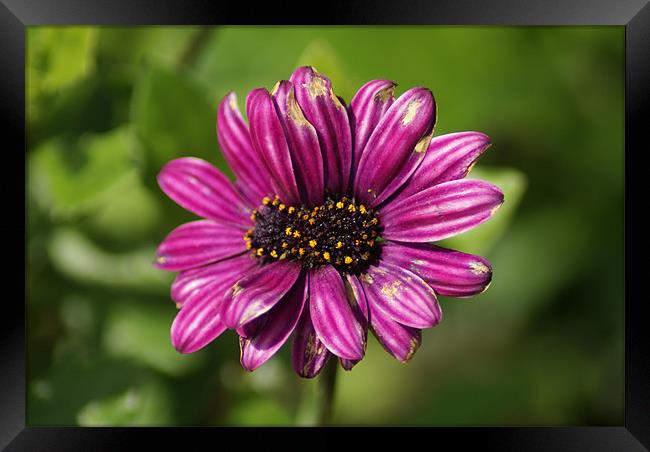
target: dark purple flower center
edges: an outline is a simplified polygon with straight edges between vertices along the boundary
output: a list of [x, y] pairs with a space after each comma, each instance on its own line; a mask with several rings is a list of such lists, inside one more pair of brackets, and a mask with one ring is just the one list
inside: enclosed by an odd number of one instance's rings
[[261, 207], [253, 212], [252, 218], [256, 221], [255, 227], [249, 230], [244, 237], [247, 247], [263, 262], [285, 259], [300, 261], [305, 268], [312, 268], [330, 264], [342, 272], [356, 274], [361, 273], [378, 260], [381, 252], [380, 226], [375, 211], [355, 202], [352, 197], [328, 197], [322, 205], [309, 208], [304, 206], [287, 206], [277, 197], [273, 200], [264, 197]]

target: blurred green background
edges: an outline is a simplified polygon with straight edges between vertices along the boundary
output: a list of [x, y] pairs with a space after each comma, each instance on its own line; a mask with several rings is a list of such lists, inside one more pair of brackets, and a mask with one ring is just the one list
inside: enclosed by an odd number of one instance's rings
[[494, 265], [494, 280], [488, 292], [465, 301], [441, 297], [444, 319], [440, 325], [424, 332], [423, 345], [409, 365], [398, 364], [371, 338], [366, 358], [350, 372], [339, 371], [334, 420], [338, 424], [507, 425], [623, 424], [623, 27], [216, 27], [140, 27], [134, 28], [34, 27], [28, 28], [28, 93], [27, 214], [28, 425], [302, 425], [312, 423], [315, 381], [298, 379], [291, 370], [288, 347], [253, 374], [239, 368], [236, 336], [230, 331], [199, 353], [181, 356], [170, 347], [169, 328], [177, 311], [168, 294], [173, 275], [152, 268], [155, 247], [172, 228], [194, 217], [163, 196], [154, 179], [164, 162], [179, 156], [201, 156], [228, 173], [214, 134], [217, 103], [230, 89], [237, 92], [241, 106], [248, 90], [288, 78], [296, 65], [310, 64], [331, 77], [337, 93], [349, 101], [357, 88], [371, 78], [388, 78], [399, 82], [398, 94], [416, 84], [432, 88], [439, 107], [437, 134], [468, 130], [485, 131], [494, 142], [472, 174], [492, 181], [504, 189], [507, 202], [491, 222], [445, 243], [461, 250], [485, 254]]

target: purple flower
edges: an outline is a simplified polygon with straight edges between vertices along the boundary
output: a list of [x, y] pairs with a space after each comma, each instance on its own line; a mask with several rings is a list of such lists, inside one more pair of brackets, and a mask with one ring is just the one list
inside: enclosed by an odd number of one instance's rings
[[503, 193], [491, 183], [464, 178], [490, 142], [486, 135], [476, 132], [453, 133], [432, 138], [437, 106], [429, 89], [412, 87], [395, 100], [393, 81], [373, 80], [361, 87], [347, 108], [334, 92], [329, 79], [309, 67], [300, 67], [289, 80], [277, 83], [271, 93], [262, 88], [251, 91], [246, 100], [247, 125], [239, 111], [234, 93], [225, 96], [218, 109], [217, 136], [226, 159], [238, 179], [234, 184], [207, 162], [194, 158], [180, 158], [167, 163], [158, 176], [159, 185], [171, 199], [203, 219], [179, 226], [160, 244], [156, 266], [166, 271], [180, 271], [170, 291], [180, 310], [171, 327], [172, 344], [181, 353], [191, 353], [205, 346], [230, 327], [240, 336], [241, 366], [252, 371], [268, 360], [293, 334], [293, 368], [302, 377], [315, 377], [333, 355], [348, 370], [364, 357], [368, 330], [372, 331], [387, 351], [400, 361], [409, 361], [421, 343], [421, 330], [436, 325], [442, 317], [436, 294], [462, 298], [483, 292], [490, 283], [492, 271], [487, 259], [428, 244], [462, 233], [488, 220], [504, 201]]

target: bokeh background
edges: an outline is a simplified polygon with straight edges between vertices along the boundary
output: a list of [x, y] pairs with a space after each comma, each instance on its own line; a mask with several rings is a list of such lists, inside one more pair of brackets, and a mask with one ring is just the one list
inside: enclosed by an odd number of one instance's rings
[[200, 156], [230, 174], [219, 151], [215, 133], [216, 103], [233, 89], [242, 103], [248, 90], [287, 78], [297, 65], [310, 64], [331, 77], [337, 93], [349, 101], [359, 86], [371, 78], [389, 78], [399, 82], [398, 94], [416, 84], [432, 88], [439, 107], [437, 134], [475, 129], [491, 136], [493, 143], [473, 172], [505, 189], [506, 203], [491, 222], [445, 243], [466, 252], [484, 253], [494, 264], [494, 281], [486, 293], [468, 300], [440, 298], [445, 317], [439, 326], [424, 332], [423, 345], [408, 365], [398, 364], [371, 338], [366, 358], [350, 372], [339, 371], [334, 420], [338, 424], [479, 425], [538, 425], [621, 424], [623, 420], [623, 27], [216, 27], [139, 27], [135, 28], [29, 27], [28, 32], [27, 225], [28, 425], [305, 425], [314, 422], [315, 381], [298, 379], [290, 369], [288, 346], [254, 374], [240, 369], [236, 336], [229, 331], [205, 349], [192, 355], [178, 355], [170, 345], [169, 328], [177, 310], [168, 293], [173, 275], [152, 268], [155, 247], [172, 228], [193, 218], [160, 192], [154, 177], [165, 162], [179, 156]]

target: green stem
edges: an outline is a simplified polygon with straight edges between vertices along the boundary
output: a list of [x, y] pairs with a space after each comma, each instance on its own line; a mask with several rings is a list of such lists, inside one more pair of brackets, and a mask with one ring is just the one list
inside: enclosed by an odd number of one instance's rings
[[319, 377], [319, 400], [318, 425], [321, 426], [329, 425], [331, 421], [332, 415], [335, 392], [336, 377], [338, 365], [338, 360], [331, 357], [329, 361]]

